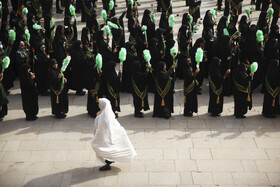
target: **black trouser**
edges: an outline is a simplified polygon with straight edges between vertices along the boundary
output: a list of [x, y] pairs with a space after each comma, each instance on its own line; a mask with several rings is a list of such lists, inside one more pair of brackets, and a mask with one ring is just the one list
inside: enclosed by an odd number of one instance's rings
[[220, 10], [222, 5], [222, 0], [218, 0], [217, 2], [218, 6], [218, 10]]

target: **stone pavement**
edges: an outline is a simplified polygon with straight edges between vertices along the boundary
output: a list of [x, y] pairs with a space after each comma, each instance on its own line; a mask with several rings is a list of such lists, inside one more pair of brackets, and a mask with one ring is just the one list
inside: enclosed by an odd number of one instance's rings
[[[99, 172], [95, 162], [95, 154], [90, 145], [94, 120], [86, 114], [86, 96], [76, 96], [72, 90], [69, 94], [70, 111], [66, 119], [58, 120], [51, 116], [49, 97], [39, 97], [39, 103], [40, 109], [37, 122], [26, 122], [24, 114], [22, 110], [20, 92], [17, 80], [9, 98], [9, 113], [0, 124], [0, 187], [17, 186], [32, 186], [36, 187], [53, 186], [90, 186], [94, 187], [103, 186], [173, 186], [280, 186], [280, 118], [272, 119], [266, 119], [261, 116], [263, 96], [257, 89], [253, 96], [253, 109], [247, 113], [247, 119], [234, 119], [233, 114], [233, 97], [226, 97], [224, 103], [224, 111], [221, 117], [212, 118], [207, 114], [208, 100], [208, 81], [205, 81], [202, 91], [202, 95], [198, 96], [199, 105], [198, 114], [191, 118], [183, 117], [183, 81], [176, 81], [175, 112], [170, 120], [152, 118], [152, 110], [145, 112], [145, 118], [137, 119], [133, 117], [133, 104], [131, 95], [121, 93], [121, 110], [118, 120], [125, 127], [138, 155], [132, 163], [114, 163], [111, 171]], [[184, 6], [184, 1], [175, 1], [173, 8], [175, 14], [188, 10]], [[204, 0], [201, 12], [203, 16], [206, 10], [213, 7], [216, 2], [212, 0]], [[144, 9], [150, 6], [155, 1], [140, 0], [141, 5], [140, 10], [141, 16]], [[117, 14], [122, 11], [125, 3], [118, 3]], [[182, 17], [176, 19], [175, 31], [177, 32]], [[153, 95], [149, 94], [150, 109], [153, 109]], [[256, 22], [259, 12], [253, 16], [253, 21]], [[79, 31], [85, 24], [79, 23]], [[62, 22], [62, 17], [57, 16], [57, 20]], [[244, 4], [248, 6], [249, 0], [245, 0]], [[97, 5], [101, 7], [101, 1]], [[159, 20], [159, 12], [156, 19]]]

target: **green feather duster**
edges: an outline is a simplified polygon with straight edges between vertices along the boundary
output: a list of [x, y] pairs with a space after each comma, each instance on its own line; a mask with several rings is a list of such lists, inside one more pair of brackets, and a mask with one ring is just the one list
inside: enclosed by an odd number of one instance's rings
[[250, 66], [250, 69], [251, 73], [255, 73], [258, 69], [258, 63], [257, 62], [253, 62]]
[[0, 12], [2, 12], [2, 2], [0, 0]]
[[67, 56], [63, 61], [63, 64], [61, 68], [61, 71], [64, 72], [67, 68], [70, 62], [71, 58], [71, 56]]
[[215, 9], [212, 9], [211, 11], [213, 19], [215, 20], [217, 16], [217, 13]]
[[43, 29], [42, 26], [37, 24], [36, 22], [34, 25], [33, 23], [33, 27], [35, 30], [39, 30]]
[[132, 0], [130, 0], [130, 5], [132, 10], [133, 9], [134, 3], [134, 1]]
[[25, 29], [25, 33], [27, 40], [28, 44], [30, 40], [30, 34], [28, 29]]
[[259, 42], [263, 42], [264, 40], [264, 36], [262, 31], [260, 30], [258, 30], [256, 34], [257, 40]]
[[148, 49], [145, 49], [143, 52], [145, 61], [149, 64], [150, 64], [151, 57], [150, 52]]
[[190, 14], [189, 16], [189, 23], [191, 26], [193, 22], [193, 18]]
[[54, 20], [53, 16], [50, 23], [51, 27], [53, 27], [55, 23], [55, 18]]
[[119, 51], [119, 56], [120, 62], [124, 62], [126, 60], [126, 56], [127, 52], [125, 48], [121, 48], [120, 53]]
[[194, 31], [196, 31], [200, 28], [199, 27], [198, 25], [194, 25], [193, 28]]
[[10, 29], [9, 32], [9, 38], [12, 42], [16, 40], [16, 32], [12, 29]]
[[96, 62], [98, 70], [101, 70], [102, 68], [102, 58], [101, 54], [98, 53], [96, 57]]
[[249, 19], [251, 19], [251, 9], [250, 8], [246, 8], [245, 11]]
[[109, 5], [109, 10], [112, 10], [114, 7], [114, 1], [112, 0], [110, 0]]
[[175, 46], [171, 48], [170, 51], [171, 56], [174, 58], [178, 55], [178, 50]]
[[76, 17], [76, 11], [75, 7], [71, 4], [70, 3], [69, 10], [72, 16]]
[[113, 23], [110, 21], [108, 21], [107, 24], [109, 26], [116, 29], [119, 29], [118, 25], [114, 23]]
[[269, 20], [271, 20], [273, 16], [274, 13], [274, 9], [273, 8], [269, 8], [267, 12], [268, 14]]
[[141, 28], [142, 31], [147, 31], [147, 26], [145, 25], [144, 24]]
[[199, 65], [202, 61], [203, 59], [203, 55], [204, 53], [201, 47], [199, 47], [196, 52], [195, 55], [195, 60], [197, 63], [197, 67], [199, 67]]
[[106, 35], [109, 36], [111, 35], [111, 31], [108, 25], [107, 24], [104, 28]]
[[3, 71], [9, 67], [10, 61], [10, 59], [7, 55], [2, 61], [2, 71]]
[[174, 20], [174, 16], [172, 13], [169, 17], [169, 27], [173, 28], [175, 23]]
[[229, 32], [228, 32], [227, 28], [224, 28], [223, 30], [223, 34], [227, 36], [229, 36]]
[[151, 16], [154, 24], [155, 23], [156, 23], [155, 17], [155, 13], [153, 12], [152, 11]]
[[102, 10], [101, 13], [101, 15], [105, 23], [107, 20], [107, 16], [108, 18], [106, 10]]
[[25, 17], [28, 13], [28, 10], [25, 6], [25, 8], [23, 8], [22, 13]]
[[228, 18], [226, 22], [226, 26], [227, 28], [230, 22], [230, 20]]

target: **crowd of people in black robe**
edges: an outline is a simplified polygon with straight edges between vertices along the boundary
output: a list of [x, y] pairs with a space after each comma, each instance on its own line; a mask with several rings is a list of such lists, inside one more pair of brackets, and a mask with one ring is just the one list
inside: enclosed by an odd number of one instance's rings
[[[183, 79], [184, 109], [183, 116], [191, 116], [198, 111], [198, 102], [197, 95], [201, 94], [203, 82], [209, 81], [209, 98], [208, 113], [212, 116], [219, 116], [223, 111], [224, 96], [234, 96], [234, 117], [239, 118], [246, 118], [245, 113], [252, 108], [253, 91], [260, 87], [264, 96], [262, 113], [265, 117], [274, 118], [276, 114], [280, 113], [279, 99], [280, 83], [280, 73], [279, 60], [280, 38], [278, 22], [280, 6], [280, 0], [273, 0], [271, 6], [274, 11], [272, 16], [269, 8], [270, 4], [260, 0], [252, 0], [252, 4], [256, 3], [256, 10], [261, 10], [257, 23], [252, 23], [250, 15], [239, 17], [242, 12], [242, 0], [235, 0], [225, 1], [224, 15], [216, 21], [216, 12], [222, 11], [222, 1], [218, 0], [217, 7], [206, 11], [204, 18], [200, 18], [200, 7], [204, 3], [198, 0], [186, 0], [186, 4], [189, 8], [189, 13], [182, 14], [182, 23], [177, 33], [173, 28], [172, 19], [172, 4], [170, 0], [158, 0], [157, 12], [161, 12], [159, 27], [156, 29], [155, 12], [145, 9], [140, 23], [138, 10], [139, 2], [126, 0], [126, 8], [118, 18], [115, 9], [116, 5], [114, 0], [102, 0], [103, 8], [106, 14], [101, 25], [97, 19], [95, 0], [68, 0], [56, 1], [56, 13], [62, 13], [61, 6], [65, 7], [64, 25], [56, 25], [52, 16], [52, 0], [24, 0], [12, 1], [12, 11], [9, 12], [7, 0], [1, 0], [2, 4], [0, 40], [0, 56], [1, 62], [7, 55], [10, 59], [10, 66], [4, 70], [1, 64], [0, 85], [0, 119], [8, 113], [8, 101], [7, 97], [15, 79], [19, 77], [23, 109], [26, 115], [26, 120], [36, 120], [39, 109], [38, 104], [38, 95], [46, 96], [50, 95], [52, 114], [58, 119], [65, 118], [69, 109], [68, 98], [69, 89], [76, 91], [76, 95], [86, 95], [85, 88], [88, 92], [87, 103], [87, 110], [89, 115], [94, 118], [99, 111], [98, 104], [99, 98], [104, 97], [108, 98], [117, 117], [121, 110], [120, 92], [127, 92], [132, 94], [135, 111], [134, 115], [138, 118], [144, 117], [141, 111], [149, 110], [148, 93], [154, 93], [153, 117], [170, 118], [174, 110], [174, 88], [176, 79]], [[76, 13], [82, 13], [81, 21], [86, 23], [79, 41], [76, 23], [76, 19], [69, 7], [76, 6]], [[203, 26], [201, 37], [193, 42], [193, 36], [199, 26]], [[128, 20], [129, 39], [125, 40], [125, 31], [124, 18]], [[120, 60], [119, 54], [123, 47], [127, 51], [124, 61]], [[178, 52], [173, 55], [170, 51], [176, 48], [175, 41], [177, 37]], [[252, 67], [253, 62], [258, 62], [258, 70], [254, 71]], [[198, 60], [198, 50], [203, 50], [202, 60]], [[63, 68], [69, 56], [71, 57], [69, 65]], [[121, 63], [119, 72], [116, 71], [116, 63]], [[11, 31], [15, 31], [15, 39], [11, 35]], [[101, 54], [102, 61], [96, 59]]]

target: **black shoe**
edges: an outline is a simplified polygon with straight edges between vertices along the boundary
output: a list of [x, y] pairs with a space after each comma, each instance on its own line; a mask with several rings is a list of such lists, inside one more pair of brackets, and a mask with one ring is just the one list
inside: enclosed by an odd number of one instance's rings
[[238, 119], [243, 119], [247, 117], [243, 115], [242, 115], [236, 115], [235, 117]]
[[140, 113], [133, 115], [137, 118], [143, 118], [144, 117], [143, 114]]
[[37, 116], [33, 116], [31, 117], [26, 117], [26, 121], [34, 121], [39, 118]]
[[66, 117], [66, 114], [61, 113], [61, 114], [56, 115], [55, 117], [58, 119], [62, 119]]
[[63, 11], [61, 9], [57, 9], [56, 12], [56, 13], [61, 14]]
[[194, 115], [190, 112], [186, 113], [184, 113], [184, 116], [188, 117], [192, 117]]
[[107, 165], [107, 164], [99, 168], [99, 171], [106, 171], [111, 170], [111, 169], [110, 165]]
[[119, 114], [115, 112], [115, 118], [116, 118], [120, 117], [117, 115]]
[[106, 161], [104, 162], [108, 165], [112, 164], [113, 163], [115, 162], [113, 161], [104, 160]]
[[212, 118], [213, 117], [217, 117], [221, 115], [216, 113], [215, 113], [211, 113]]
[[76, 95], [83, 96], [84, 96], [86, 92], [84, 91], [76, 91]]

